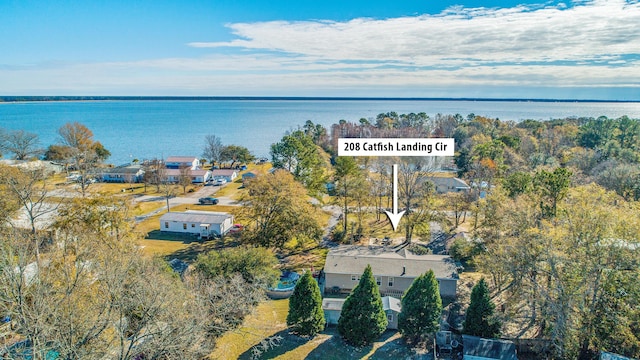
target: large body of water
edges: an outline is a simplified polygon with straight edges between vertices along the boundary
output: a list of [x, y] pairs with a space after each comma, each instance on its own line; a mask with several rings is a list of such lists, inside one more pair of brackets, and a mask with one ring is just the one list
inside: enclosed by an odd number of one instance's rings
[[93, 131], [95, 140], [99, 141], [113, 154], [107, 161], [114, 164], [128, 163], [133, 159], [165, 158], [172, 155], [200, 156], [204, 145], [204, 137], [208, 134], [214, 134], [220, 137], [223, 143], [245, 146], [257, 157], [268, 156], [270, 145], [280, 140], [286, 132], [303, 125], [308, 120], [328, 127], [342, 119], [355, 122], [362, 118], [375, 118], [378, 113], [394, 111], [400, 114], [424, 112], [432, 117], [436, 114], [460, 114], [465, 117], [470, 113], [503, 120], [520, 121], [526, 119], [547, 120], [552, 118], [605, 116], [615, 118], [625, 115], [634, 118], [640, 118], [640, 103], [545, 102], [405, 100], [197, 100], [144, 101], [98, 101], [0, 103], [0, 127], [7, 129], [21, 129], [38, 134], [43, 148], [58, 141], [57, 131], [64, 123], [78, 121]]

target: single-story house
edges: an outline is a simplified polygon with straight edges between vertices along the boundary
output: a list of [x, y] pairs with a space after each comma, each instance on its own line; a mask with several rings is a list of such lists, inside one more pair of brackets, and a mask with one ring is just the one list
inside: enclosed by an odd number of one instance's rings
[[251, 172], [248, 172], [242, 175], [242, 180], [243, 184], [247, 181], [253, 179], [257, 176], [255, 173]]
[[[336, 298], [324, 298], [323, 301], [322, 306], [324, 313], [326, 323], [332, 325], [337, 325], [341, 314], [342, 308], [346, 299]], [[382, 299], [383, 309], [386, 314], [388, 322], [387, 329], [398, 329], [398, 315], [401, 311], [401, 302], [399, 299], [389, 296], [384, 296]]]
[[350, 292], [358, 283], [360, 277], [367, 265], [371, 266], [373, 274], [383, 296], [393, 296], [401, 299], [403, 294], [410, 286], [415, 278], [429, 270], [433, 270], [438, 281], [441, 297], [455, 298], [456, 294], [458, 277], [457, 267], [453, 259], [447, 255], [416, 255], [409, 252], [404, 248], [398, 251], [389, 250], [385, 247], [371, 246], [357, 246], [343, 245], [332, 248], [327, 255], [324, 268], [325, 278], [325, 289], [330, 289], [342, 292]]
[[166, 169], [178, 169], [186, 167], [192, 169], [190, 170], [195, 170], [200, 168], [200, 162], [198, 158], [191, 156], [171, 156], [166, 159], [165, 164]]
[[429, 180], [435, 185], [435, 189], [437, 193], [442, 194], [452, 192], [466, 192], [470, 190], [470, 187], [467, 183], [460, 179], [455, 177], [447, 177], [435, 176], [433, 177], [429, 177]]
[[463, 360], [517, 360], [516, 346], [512, 341], [497, 339], [488, 339], [467, 335], [463, 335]]
[[205, 183], [211, 179], [211, 171], [202, 169], [192, 170], [186, 170], [186, 174], [184, 169], [165, 169], [164, 174], [166, 181], [172, 183], [176, 183], [180, 182], [180, 178], [184, 175], [186, 175], [190, 177], [192, 183]]
[[188, 210], [184, 212], [170, 212], [163, 215], [160, 219], [160, 230], [164, 232], [168, 232], [187, 233], [197, 235], [203, 238], [208, 238], [214, 236], [221, 236], [227, 233], [233, 227], [233, 215], [222, 212], [199, 211]]
[[189, 171], [189, 174], [192, 180], [192, 183], [204, 183], [208, 181], [211, 177], [211, 171], [202, 169], [196, 169], [198, 170], [193, 170]]
[[211, 171], [211, 177], [213, 180], [222, 179], [226, 180], [227, 182], [231, 182], [235, 179], [236, 179], [238, 175], [238, 171], [233, 169], [215, 169]]
[[117, 167], [101, 169], [98, 176], [101, 181], [106, 182], [129, 183], [137, 183], [141, 181], [144, 174], [144, 170], [141, 165], [127, 165]]

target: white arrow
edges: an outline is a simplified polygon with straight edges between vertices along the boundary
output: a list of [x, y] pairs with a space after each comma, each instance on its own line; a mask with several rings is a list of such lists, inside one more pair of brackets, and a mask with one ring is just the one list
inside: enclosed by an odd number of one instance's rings
[[394, 231], [396, 231], [399, 222], [403, 215], [405, 211], [398, 212], [398, 205], [397, 182], [397, 164], [393, 164], [393, 212], [385, 211], [392, 225]]

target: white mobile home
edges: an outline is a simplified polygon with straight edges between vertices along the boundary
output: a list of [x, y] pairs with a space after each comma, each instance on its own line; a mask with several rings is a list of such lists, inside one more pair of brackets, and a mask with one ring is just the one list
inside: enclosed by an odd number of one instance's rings
[[200, 237], [207, 238], [214, 236], [221, 236], [227, 233], [233, 227], [233, 215], [221, 212], [197, 211], [189, 210], [185, 212], [170, 212], [163, 215], [160, 219], [160, 227], [161, 231], [166, 232], [187, 233], [200, 236]]

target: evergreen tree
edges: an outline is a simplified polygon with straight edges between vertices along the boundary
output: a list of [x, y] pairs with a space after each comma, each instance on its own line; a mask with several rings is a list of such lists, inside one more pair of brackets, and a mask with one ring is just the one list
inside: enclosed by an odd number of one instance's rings
[[325, 322], [324, 314], [322, 308], [322, 300], [317, 282], [313, 278], [310, 272], [305, 272], [296, 285], [293, 293], [289, 301], [289, 311], [287, 317], [287, 325], [291, 327], [293, 332], [303, 336], [314, 336], [318, 333], [323, 330]]
[[430, 270], [426, 273], [421, 275], [415, 279], [402, 298], [402, 311], [399, 315], [398, 320], [398, 327], [400, 332], [408, 342], [418, 342], [425, 339], [426, 336], [435, 332], [439, 329], [439, 321], [442, 310], [442, 301], [440, 295], [438, 282], [432, 270]]
[[463, 326], [464, 328], [463, 333], [471, 335], [486, 338], [494, 338], [500, 335], [500, 323], [493, 318], [495, 307], [491, 300], [488, 287], [484, 279], [481, 279], [473, 288], [472, 290], [470, 303]]
[[367, 265], [358, 285], [352, 291], [344, 303], [338, 323], [338, 331], [346, 342], [355, 346], [364, 346], [376, 340], [384, 331], [388, 323], [386, 315], [384, 311], [380, 294], [378, 287], [374, 279], [370, 265]]

